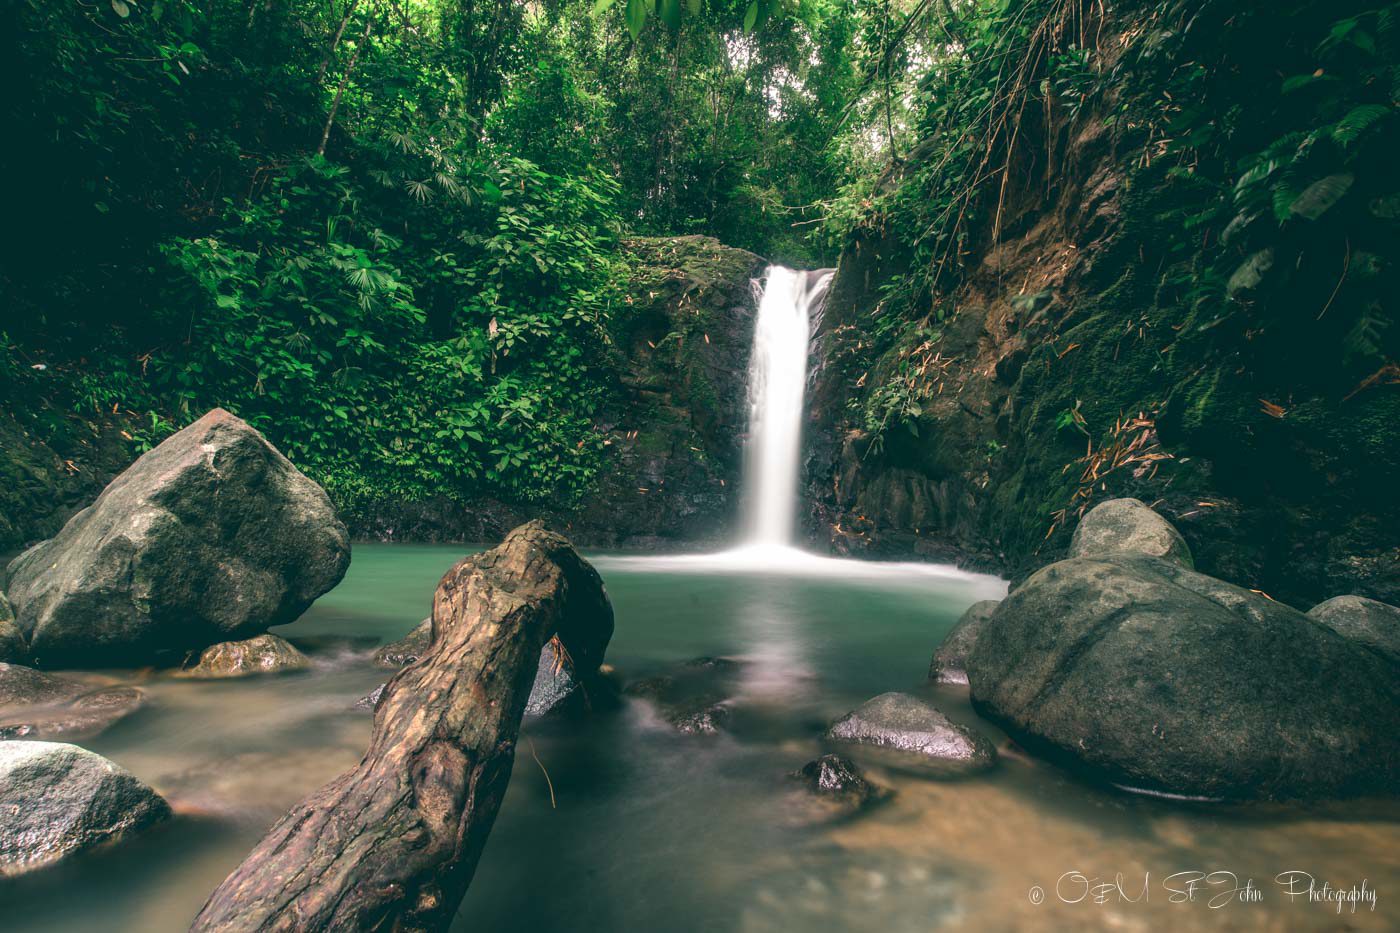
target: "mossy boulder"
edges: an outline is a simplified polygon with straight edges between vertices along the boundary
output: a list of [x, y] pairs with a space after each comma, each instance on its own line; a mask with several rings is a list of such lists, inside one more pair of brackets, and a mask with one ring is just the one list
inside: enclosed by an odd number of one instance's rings
[[105, 489], [95, 503], [70, 519], [57, 536], [26, 551], [10, 564], [8, 594], [35, 663], [44, 666], [113, 665], [154, 662], [166, 653], [181, 654], [220, 642], [248, 638], [293, 620], [343, 576], [350, 557], [349, 538], [324, 491], [295, 468], [256, 430], [226, 411], [215, 409], [141, 457]]
[[1259, 594], [1186, 569], [1173, 561], [1123, 552], [1061, 561], [1041, 569], [1012, 591], [984, 625], [966, 666], [975, 707], [1032, 749], [1109, 782], [1140, 789], [1211, 798], [1300, 798], [1393, 790], [1400, 778], [1400, 669], [1395, 662], [1291, 608]]

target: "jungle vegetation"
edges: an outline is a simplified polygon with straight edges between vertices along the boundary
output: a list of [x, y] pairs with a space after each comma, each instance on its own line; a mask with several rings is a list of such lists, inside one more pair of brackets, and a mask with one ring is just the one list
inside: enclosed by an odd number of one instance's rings
[[[1327, 308], [1342, 380], [1393, 379], [1396, 335], [1385, 300], [1393, 282], [1398, 18], [1393, 4], [1121, 0], [1117, 5], [1071, 0], [16, 0], [4, 39], [6, 145], [0, 151], [11, 237], [0, 261], [0, 392], [29, 432], [48, 439], [84, 422], [118, 419], [139, 451], [217, 403], [247, 418], [342, 503], [366, 496], [497, 495], [513, 500], [566, 502], [586, 494], [604, 453], [590, 417], [608, 389], [608, 324], [632, 276], [625, 237], [701, 233], [789, 264], [832, 265], [855, 231], [882, 228], [909, 246], [908, 271], [891, 282], [875, 345], [938, 323], [939, 302], [978, 243], [998, 236], [1007, 174], [1056, 167], [1019, 161], [1028, 114], [1052, 108], [1111, 128], [1141, 183], [1174, 192], [1155, 201], [1173, 260], [1161, 284], [1201, 306], [1202, 329], [1228, 318], [1239, 341], [1261, 331], [1238, 295], [1294, 288], [1280, 270], [1314, 268], [1330, 292], [1343, 268], [1350, 284]], [[907, 391], [889, 404], [918, 407]]]

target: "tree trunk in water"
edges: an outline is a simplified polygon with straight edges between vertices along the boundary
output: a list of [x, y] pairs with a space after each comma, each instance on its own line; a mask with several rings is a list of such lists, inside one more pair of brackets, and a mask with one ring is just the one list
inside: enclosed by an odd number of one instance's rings
[[449, 925], [474, 873], [510, 778], [518, 732], [542, 648], [555, 634], [575, 659], [600, 659], [613, 630], [612, 610], [598, 573], [561, 537], [534, 521], [513, 531], [498, 548], [464, 559], [445, 575], [434, 596], [431, 648], [388, 683], [377, 707], [371, 745], [360, 765], [307, 798], [277, 824], [212, 895], [192, 925], [194, 930], [282, 931], [299, 930], [443, 930]]

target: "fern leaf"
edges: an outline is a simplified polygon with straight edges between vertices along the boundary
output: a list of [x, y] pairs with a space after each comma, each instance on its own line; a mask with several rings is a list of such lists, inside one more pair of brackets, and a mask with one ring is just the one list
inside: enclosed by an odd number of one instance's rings
[[1349, 146], [1371, 127], [1391, 113], [1391, 108], [1377, 104], [1366, 104], [1354, 108], [1333, 127], [1332, 134], [1334, 140], [1344, 146]]

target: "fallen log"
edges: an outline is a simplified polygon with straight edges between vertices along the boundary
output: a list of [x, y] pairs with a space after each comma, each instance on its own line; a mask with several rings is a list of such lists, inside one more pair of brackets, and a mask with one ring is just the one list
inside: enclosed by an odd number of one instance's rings
[[508, 785], [521, 721], [543, 646], [556, 635], [571, 658], [596, 665], [613, 631], [612, 609], [598, 574], [562, 537], [533, 522], [516, 529], [497, 548], [462, 560], [444, 576], [434, 596], [432, 647], [388, 683], [377, 706], [370, 748], [359, 765], [313, 794], [282, 818], [208, 900], [191, 927], [198, 931], [442, 930], [448, 926], [469, 884]]

